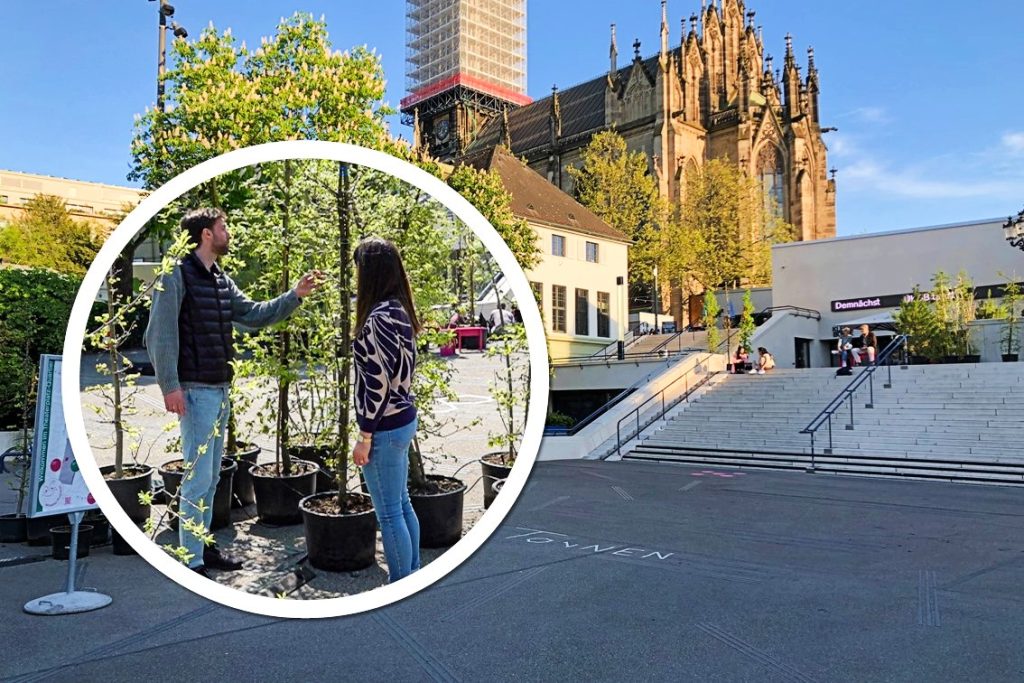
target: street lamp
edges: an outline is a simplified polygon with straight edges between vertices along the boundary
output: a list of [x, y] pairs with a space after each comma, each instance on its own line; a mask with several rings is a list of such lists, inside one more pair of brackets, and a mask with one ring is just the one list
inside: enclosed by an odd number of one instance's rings
[[655, 263], [653, 270], [654, 279], [653, 283], [654, 293], [653, 291], [652, 309], [654, 316], [654, 326], [655, 334], [659, 333], [658, 319], [660, 304], [658, 281], [658, 267]]
[[[164, 89], [163, 76], [166, 70], [166, 33], [168, 26], [168, 19], [174, 16], [174, 7], [164, 0], [159, 0], [158, 15], [159, 19], [158, 34], [158, 69], [157, 92], [157, 108], [162, 112], [164, 108]], [[175, 22], [171, 20], [170, 27], [175, 37], [188, 38], [187, 30]]]
[[1010, 246], [1015, 247], [1024, 251], [1024, 209], [1017, 214], [1016, 218], [1010, 216], [1002, 227], [1005, 239], [1009, 242]]

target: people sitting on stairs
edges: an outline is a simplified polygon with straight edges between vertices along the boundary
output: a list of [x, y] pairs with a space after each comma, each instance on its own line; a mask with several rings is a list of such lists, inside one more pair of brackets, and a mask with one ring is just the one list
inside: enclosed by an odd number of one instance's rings
[[757, 367], [758, 368], [750, 370], [748, 374], [765, 374], [766, 372], [775, 368], [775, 361], [773, 356], [769, 353], [765, 347], [759, 347], [758, 350], [759, 357]]
[[878, 343], [875, 335], [870, 329], [869, 324], [862, 324], [859, 328], [861, 335], [859, 339], [859, 348], [852, 348], [851, 352], [857, 364], [861, 363], [861, 356], [867, 356], [868, 363], [874, 363], [877, 352], [877, 347]]
[[750, 369], [749, 359], [749, 355], [746, 349], [742, 344], [737, 349], [734, 357], [733, 358], [733, 372], [736, 374], [741, 374]]

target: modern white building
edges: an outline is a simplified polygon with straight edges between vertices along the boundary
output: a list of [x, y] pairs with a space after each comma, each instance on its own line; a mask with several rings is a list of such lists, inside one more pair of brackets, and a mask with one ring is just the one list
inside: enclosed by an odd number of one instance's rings
[[498, 146], [465, 161], [472, 166], [496, 172], [511, 196], [513, 212], [528, 223], [536, 233], [541, 255], [541, 262], [526, 273], [540, 304], [551, 358], [560, 359], [589, 355], [606, 347], [620, 339], [626, 328], [628, 301], [627, 281], [629, 239], [515, 157], [503, 147]]
[[[901, 302], [916, 286], [929, 291], [934, 274], [941, 270], [954, 277], [962, 269], [974, 283], [977, 300], [985, 297], [989, 289], [999, 293], [1007, 278], [1024, 282], [1024, 253], [1009, 246], [1004, 239], [1001, 219], [990, 220], [776, 245], [772, 250], [773, 274], [772, 305], [778, 310], [758, 331], [755, 345], [767, 347], [775, 356], [779, 367], [828, 367], [833, 361], [830, 351], [835, 345], [834, 329], [838, 326], [866, 323], [872, 326], [890, 324]], [[985, 361], [995, 354], [981, 324], [975, 335]]]

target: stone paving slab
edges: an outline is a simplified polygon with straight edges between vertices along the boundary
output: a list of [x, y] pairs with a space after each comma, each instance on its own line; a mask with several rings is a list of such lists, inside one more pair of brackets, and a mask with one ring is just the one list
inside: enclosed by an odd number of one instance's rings
[[642, 463], [558, 462], [539, 464], [514, 511], [485, 546], [441, 583], [411, 598], [366, 615], [309, 622], [283, 622], [210, 605], [160, 577], [137, 558], [116, 558], [94, 551], [87, 581], [115, 595], [114, 605], [100, 612], [56, 620], [20, 614], [23, 601], [53, 589], [63, 564], [52, 561], [0, 569], [5, 618], [0, 623], [0, 642], [19, 643], [0, 663], [0, 677], [37, 681], [74, 673], [87, 679], [126, 680], [142, 676], [180, 679], [313, 680], [363, 678], [370, 680], [515, 680], [926, 681], [937, 680], [1020, 681], [1024, 673], [1024, 506], [1018, 489], [679, 466]]

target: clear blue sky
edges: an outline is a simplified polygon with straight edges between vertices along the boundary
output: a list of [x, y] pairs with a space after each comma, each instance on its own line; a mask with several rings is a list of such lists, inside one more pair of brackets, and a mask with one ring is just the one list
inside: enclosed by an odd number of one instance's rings
[[[802, 62], [808, 45], [814, 45], [822, 82], [823, 124], [841, 129], [827, 136], [831, 165], [838, 169], [838, 233], [853, 234], [1007, 215], [1024, 208], [1024, 50], [1020, 39], [1024, 2], [905, 0], [897, 3], [752, 0], [747, 7], [756, 11], [769, 50], [780, 65], [786, 31], [792, 32]], [[156, 3], [145, 0], [48, 0], [44, 2], [2, 2], [0, 10], [0, 168], [125, 185], [133, 117], [155, 101], [156, 41]], [[530, 0], [528, 6], [528, 91], [532, 97], [544, 97], [555, 82], [563, 88], [606, 71], [610, 22], [618, 25], [620, 64], [631, 56], [633, 38], [641, 38], [645, 56], [657, 50], [660, 15], [659, 0]], [[194, 35], [211, 21], [252, 44], [273, 32], [279, 18], [299, 10], [325, 16], [336, 48], [365, 44], [381, 53], [389, 83], [388, 100], [395, 106], [404, 94], [404, 1], [384, 0], [369, 3], [322, 0], [173, 0], [177, 20]], [[679, 39], [681, 18], [699, 9], [700, 0], [668, 0], [673, 43]], [[392, 131], [410, 136], [396, 121]]]

